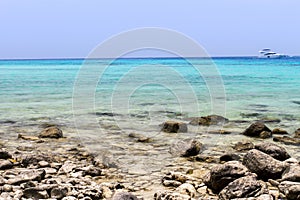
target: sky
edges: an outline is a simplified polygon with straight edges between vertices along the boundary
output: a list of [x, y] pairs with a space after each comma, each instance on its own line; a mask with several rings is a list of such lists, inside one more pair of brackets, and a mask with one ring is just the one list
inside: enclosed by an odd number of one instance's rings
[[122, 32], [138, 28], [149, 27], [155, 27], [171, 29], [182, 33], [193, 39], [203, 46], [210, 56], [255, 56], [263, 48], [270, 48], [277, 52], [292, 55], [300, 55], [300, 0], [294, 0], [192, 0], [188, 1], [154, 0], [149, 1], [133, 0], [122, 1], [110, 0], [30, 0], [0, 0], [0, 59], [49, 58], [84, 58], [98, 45], [112, 36]]

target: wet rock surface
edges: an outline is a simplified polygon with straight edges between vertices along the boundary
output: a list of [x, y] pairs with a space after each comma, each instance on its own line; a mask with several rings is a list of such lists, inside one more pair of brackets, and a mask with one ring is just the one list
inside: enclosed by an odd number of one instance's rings
[[259, 121], [250, 125], [242, 134], [251, 137], [257, 137], [266, 138], [271, 137], [272, 134], [270, 129], [261, 121]]
[[163, 123], [163, 126], [161, 130], [164, 132], [171, 133], [182, 133], [187, 132], [188, 128], [187, 129], [187, 124], [186, 124], [182, 122], [170, 121], [165, 121], [167, 122]]
[[210, 115], [208, 116], [200, 117], [196, 117], [191, 120], [190, 123], [192, 125], [194, 125], [209, 126], [213, 125], [224, 124], [230, 121], [226, 118], [222, 116], [216, 115]]

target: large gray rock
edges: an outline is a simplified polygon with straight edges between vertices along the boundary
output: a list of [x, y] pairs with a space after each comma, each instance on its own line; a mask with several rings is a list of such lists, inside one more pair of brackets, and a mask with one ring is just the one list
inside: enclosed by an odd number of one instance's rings
[[192, 120], [190, 122], [191, 125], [197, 125], [208, 126], [222, 124], [227, 123], [229, 120], [228, 119], [218, 115], [208, 115], [210, 116], [198, 117], [192, 118]]
[[219, 194], [219, 199], [221, 200], [225, 200], [229, 199], [255, 197], [260, 195], [265, 192], [264, 190], [266, 187], [263, 183], [257, 180], [255, 176], [251, 175], [253, 176], [246, 176], [235, 180], [227, 185]]
[[188, 140], [183, 140], [175, 143], [171, 145], [170, 149], [170, 153], [174, 155], [178, 155], [184, 157], [195, 156], [199, 154], [202, 149], [203, 144], [199, 141], [195, 139], [186, 139]]
[[49, 127], [45, 129], [39, 134], [40, 139], [41, 138], [57, 138], [55, 139], [61, 138], [63, 137], [63, 133], [61, 129], [57, 127]]
[[138, 197], [130, 193], [126, 192], [122, 192], [124, 191], [120, 192], [116, 192], [112, 198], [112, 200], [140, 200], [137, 198]]
[[280, 179], [283, 172], [286, 168], [287, 166], [288, 165], [284, 163], [275, 159], [269, 155], [258, 150], [254, 149], [246, 153], [246, 154], [243, 159], [243, 164], [252, 172], [257, 174], [259, 178], [264, 180], [273, 179]]
[[270, 133], [269, 136], [272, 136], [271, 131], [263, 122], [259, 121], [257, 122], [256, 122], [250, 125], [242, 134], [250, 137], [264, 137], [264, 139], [267, 134], [265, 133]]
[[300, 165], [298, 164], [293, 164], [289, 165], [283, 173], [282, 176], [282, 180], [289, 181], [291, 181], [300, 182]]
[[206, 185], [210, 188], [216, 193], [218, 193], [231, 182], [239, 178], [245, 176], [248, 172], [249, 174], [249, 170], [239, 162], [237, 161], [230, 161], [226, 163], [225, 164], [216, 166], [212, 168], [210, 172], [206, 177], [204, 181]]
[[290, 158], [290, 156], [286, 150], [286, 149], [276, 144], [268, 142], [264, 143], [261, 143], [257, 145], [255, 145], [255, 148], [269, 155], [278, 160], [283, 161], [289, 158]]
[[169, 133], [176, 133], [183, 132], [187, 132], [188, 128], [187, 130], [187, 124], [182, 122], [169, 121], [165, 121], [167, 122], [163, 123], [163, 127], [162, 127], [161, 131]]
[[286, 196], [288, 200], [299, 200], [300, 198], [300, 184], [299, 182], [283, 181], [283, 183], [282, 181], [278, 187], [281, 193], [282, 192]]

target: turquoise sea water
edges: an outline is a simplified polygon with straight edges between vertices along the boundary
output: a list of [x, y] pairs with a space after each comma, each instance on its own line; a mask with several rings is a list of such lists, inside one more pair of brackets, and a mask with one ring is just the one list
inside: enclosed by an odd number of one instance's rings
[[[292, 133], [300, 126], [300, 58], [276, 59], [236, 58], [193, 59], [188, 62], [182, 59], [174, 58], [138, 59], [100, 60], [14, 60], [6, 60], [0, 61], [0, 134], [2, 138], [16, 138], [17, 133], [28, 134], [36, 134], [43, 129], [41, 125], [46, 123], [57, 124], [62, 128], [66, 136], [79, 137], [81, 141], [92, 150], [103, 156], [103, 160], [113, 160], [127, 172], [136, 172], [144, 169], [145, 173], [159, 171], [162, 167], [170, 164], [173, 160], [168, 150], [172, 143], [191, 137], [200, 139], [206, 146], [206, 153], [220, 154], [225, 151], [231, 151], [230, 146], [235, 142], [245, 138], [239, 134], [243, 130], [254, 120], [276, 120], [267, 124], [270, 128], [281, 127]], [[173, 134], [161, 133], [159, 125], [167, 120], [179, 120], [189, 123], [189, 117], [209, 115], [207, 114], [220, 114], [232, 120], [240, 120], [247, 121], [242, 123], [232, 122], [223, 128], [236, 133], [225, 136], [205, 134], [206, 129], [199, 127], [188, 126], [189, 131], [185, 134]], [[137, 133], [154, 138], [154, 142], [148, 144], [138, 143], [127, 136], [131, 133]], [[299, 155], [296, 147], [294, 155]]]
[[[167, 88], [167, 81], [175, 69], [179, 76], [172, 81], [172, 86], [176, 85], [176, 91], [186, 92], [187, 96], [183, 100], [187, 102], [190, 92], [197, 96], [200, 109], [199, 115], [212, 114], [210, 92], [207, 87], [207, 82], [186, 61], [179, 59], [152, 59], [121, 59], [112, 63], [101, 77], [95, 92], [95, 108], [91, 108], [91, 112], [109, 112], [113, 111], [117, 114], [117, 108], [111, 108], [113, 90], [126, 90], [126, 85], [132, 90], [129, 98], [122, 101], [129, 104], [130, 113], [147, 117], [152, 113], [150, 107], [156, 107], [155, 111], [168, 112], [181, 112], [188, 116], [194, 116], [198, 113], [190, 113], [186, 110], [177, 109], [178, 97], [171, 88]], [[237, 119], [248, 116], [260, 116], [278, 118], [282, 120], [287, 119], [299, 119], [300, 97], [300, 58], [278, 59], [269, 60], [250, 58], [217, 58], [213, 59], [219, 74], [213, 74], [211, 78], [220, 74], [224, 84], [226, 99], [226, 117]], [[72, 101], [74, 85], [78, 74], [84, 62], [83, 60], [25, 60], [9, 61], [0, 61], [0, 96], [1, 100], [0, 111], [0, 121], [10, 120], [17, 121], [29, 121], [35, 118], [46, 117], [57, 119], [71, 120], [72, 114]], [[84, 65], [92, 65], [100, 68], [107, 64], [107, 60], [93, 60]], [[145, 67], [140, 71], [133, 71], [129, 70]], [[187, 88], [187, 81], [192, 89]], [[204, 62], [199, 59], [199, 63]], [[152, 83], [147, 83], [152, 79]], [[209, 65], [206, 67], [215, 67]]]

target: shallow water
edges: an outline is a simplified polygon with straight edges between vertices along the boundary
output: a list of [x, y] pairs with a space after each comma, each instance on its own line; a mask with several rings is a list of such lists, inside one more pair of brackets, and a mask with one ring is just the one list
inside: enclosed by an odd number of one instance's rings
[[[199, 138], [207, 147], [206, 153], [213, 153], [220, 154], [229, 148], [234, 142], [245, 138], [238, 134], [249, 125], [252, 120], [267, 119], [280, 119], [281, 123], [269, 123], [270, 128], [283, 127], [291, 133], [300, 126], [300, 78], [300, 58], [276, 59], [236, 58], [194, 59], [189, 60], [177, 59], [152, 59], [121, 59], [113, 61], [109, 60], [40, 60], [0, 61], [0, 121], [1, 125], [0, 132], [3, 138], [15, 137], [19, 133], [35, 134], [42, 129], [38, 126], [44, 123], [52, 123], [60, 125], [68, 136], [80, 138], [81, 142], [100, 155], [108, 162], [116, 162], [120, 165], [129, 166], [125, 170], [145, 169], [145, 173], [154, 172], [173, 160], [168, 151], [170, 144], [186, 138]], [[249, 123], [231, 123], [224, 128], [237, 133], [224, 136], [206, 134], [208, 128], [189, 126], [189, 132], [185, 134], [168, 134], [160, 132], [159, 124], [170, 119], [181, 120], [187, 122], [189, 117], [213, 114], [220, 114], [232, 120], [248, 120]], [[137, 143], [132, 139], [128, 138], [128, 134], [134, 132], [153, 138], [154, 142], [147, 144]]]

